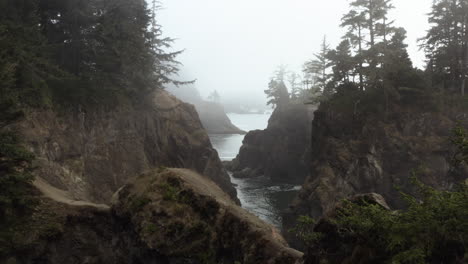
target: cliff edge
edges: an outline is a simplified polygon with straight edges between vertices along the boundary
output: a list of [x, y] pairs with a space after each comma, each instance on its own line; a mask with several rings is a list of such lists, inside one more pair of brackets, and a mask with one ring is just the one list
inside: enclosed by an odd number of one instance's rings
[[100, 203], [109, 203], [111, 196], [132, 176], [147, 170], [160, 167], [178, 167], [191, 169], [211, 179], [236, 200], [236, 192], [215, 151], [212, 147], [208, 136], [193, 106], [182, 102], [163, 90], [157, 90], [149, 104], [143, 104], [138, 107], [123, 107], [109, 111], [80, 109], [59, 113], [51, 111], [35, 111], [26, 115], [26, 119], [18, 125], [19, 131], [23, 134], [26, 145], [35, 154], [37, 162], [36, 176], [56, 188], [67, 192], [72, 199]]

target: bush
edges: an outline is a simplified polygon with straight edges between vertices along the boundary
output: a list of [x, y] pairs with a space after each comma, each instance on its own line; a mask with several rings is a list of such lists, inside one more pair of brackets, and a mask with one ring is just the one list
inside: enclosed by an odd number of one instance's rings
[[[305, 243], [314, 254], [320, 254], [319, 258], [334, 263], [340, 263], [329, 260], [337, 256], [347, 257], [356, 255], [357, 250], [370, 252], [363, 263], [451, 263], [460, 263], [466, 256], [466, 244], [468, 237], [468, 187], [465, 183], [453, 191], [438, 191], [415, 180], [415, 184], [419, 187], [420, 199], [410, 195], [403, 194], [409, 206], [407, 210], [396, 212], [390, 211], [377, 204], [345, 201], [338, 210], [336, 216], [329, 220], [335, 227], [336, 233], [330, 233], [304, 226], [300, 219], [299, 231], [310, 230], [305, 233], [298, 232], [298, 236], [305, 239]], [[331, 240], [336, 245], [329, 245]], [[332, 240], [330, 236], [336, 236]], [[308, 221], [309, 225], [313, 221]]]
[[[390, 263], [394, 264], [429, 263], [466, 263], [468, 259], [468, 253], [466, 249], [468, 241], [468, 182], [462, 183], [451, 190], [437, 190], [424, 184], [417, 180], [415, 173], [413, 173], [413, 183], [417, 188], [416, 195], [401, 193], [407, 204], [407, 209], [402, 211], [391, 211], [378, 204], [362, 201], [357, 202], [345, 201], [336, 210], [334, 216], [328, 219], [322, 219], [315, 227], [313, 220], [307, 217], [300, 217], [298, 226], [295, 230], [298, 237], [302, 239], [308, 248], [308, 255], [312, 256], [308, 263], [319, 263], [324, 260], [328, 263], [341, 263], [345, 261], [349, 263]], [[457, 150], [454, 156], [454, 165], [468, 162], [468, 143], [466, 130], [458, 126], [454, 131], [454, 136], [452, 140]]]

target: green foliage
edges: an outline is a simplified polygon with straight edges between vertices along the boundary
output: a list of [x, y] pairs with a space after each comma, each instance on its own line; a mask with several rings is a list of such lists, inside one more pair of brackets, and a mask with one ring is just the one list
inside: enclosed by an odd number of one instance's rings
[[268, 98], [270, 98], [270, 99], [267, 104], [270, 105], [281, 107], [285, 105], [289, 102], [289, 94], [287, 88], [285, 84], [282, 80], [278, 80], [272, 79], [268, 85], [268, 89], [264, 91]]
[[[317, 99], [313, 102], [322, 102], [334, 99], [334, 94], [338, 93], [355, 95], [358, 89], [361, 93], [362, 98], [372, 98], [381, 104], [387, 114], [393, 99], [401, 97], [401, 103], [418, 101], [427, 99], [427, 95], [433, 92], [427, 87], [431, 85], [427, 80], [427, 74], [413, 67], [407, 51], [407, 45], [405, 44], [406, 32], [403, 28], [393, 27], [393, 22], [389, 16], [389, 11], [394, 8], [390, 0], [352, 0], [350, 4], [350, 11], [343, 16], [341, 27], [348, 29], [341, 43], [334, 49], [330, 49], [325, 41], [321, 46], [320, 53], [316, 54], [314, 59], [305, 63], [304, 70], [306, 80], [310, 82], [314, 91], [318, 89], [319, 95], [313, 95]], [[363, 93], [370, 93], [369, 97]], [[420, 107], [427, 107], [421, 103]]]
[[467, 132], [461, 125], [457, 125], [453, 130], [453, 135], [451, 139], [452, 143], [456, 146], [456, 150], [452, 159], [452, 160], [455, 164], [453, 165], [459, 165], [462, 163], [466, 163], [468, 160], [468, 137]]
[[78, 105], [113, 106], [125, 103], [139, 102], [155, 89], [162, 88], [163, 83], [174, 82], [170, 77], [176, 73], [178, 64], [174, 59], [180, 52], [166, 52], [173, 39], [162, 37], [161, 27], [155, 21], [156, 5], [152, 11], [144, 0], [59, 0], [36, 0], [30, 1], [22, 0], [12, 1], [8, 0], [0, 2], [0, 84], [0, 95], [4, 98], [9, 98], [15, 105], [38, 107], [52, 107], [59, 104], [68, 107], [77, 107]]
[[[309, 248], [309, 252], [317, 253], [321, 259], [330, 259], [334, 256], [352, 256], [357, 249], [365, 249], [371, 252], [366, 259], [369, 263], [398, 263], [402, 264], [419, 263], [461, 263], [467, 260], [468, 254], [466, 245], [468, 240], [468, 183], [463, 183], [450, 190], [437, 190], [424, 184], [417, 180], [415, 171], [412, 178], [413, 184], [417, 190], [416, 195], [401, 193], [407, 204], [407, 209], [400, 211], [391, 211], [376, 203], [362, 200], [356, 201], [343, 201], [332, 218], [327, 220], [334, 226], [334, 232], [330, 232], [330, 227], [326, 233], [314, 226], [314, 221], [307, 217], [301, 217], [296, 232]], [[466, 131], [460, 127], [456, 127], [452, 141], [457, 149], [454, 159], [457, 164], [468, 161], [468, 144]]]
[[316, 222], [313, 218], [306, 216], [300, 216], [298, 217], [296, 226], [290, 230], [288, 231], [296, 235], [297, 238], [307, 246], [310, 246], [319, 241], [323, 236], [323, 234], [314, 231], [313, 229]]
[[330, 59], [328, 53], [330, 49], [325, 36], [320, 48], [320, 52], [314, 55], [314, 59], [306, 62], [303, 67], [303, 71], [305, 74], [307, 81], [312, 85], [311, 89], [319, 91], [324, 94], [331, 94], [327, 89], [327, 84], [331, 77], [327, 69], [330, 67]]
[[466, 79], [468, 75], [468, 35], [466, 31], [468, 26], [468, 18], [466, 15], [468, 12], [468, 3], [464, 0], [434, 0], [432, 10], [429, 16], [429, 20], [431, 27], [427, 34], [423, 39], [422, 47], [425, 49], [428, 60], [428, 66], [427, 71], [432, 84], [434, 88], [440, 88], [452, 93], [464, 89], [466, 85]]
[[[366, 248], [373, 252], [372, 257], [368, 261], [375, 263], [455, 263], [457, 259], [462, 260], [465, 253], [468, 237], [468, 186], [462, 184], [456, 191], [438, 191], [422, 184], [415, 180], [415, 184], [419, 189], [419, 197], [403, 194], [408, 204], [408, 209], [397, 212], [390, 211], [375, 203], [359, 203], [344, 201], [335, 218], [331, 220], [338, 228], [341, 238], [348, 237], [334, 243], [342, 243], [339, 251], [332, 254], [351, 256], [355, 247]], [[329, 234], [316, 232], [308, 225], [314, 222], [309, 219], [305, 227], [301, 227], [300, 231], [309, 230], [305, 235], [300, 233], [300, 237], [305, 238], [308, 246], [320, 247], [324, 242]], [[322, 248], [319, 252], [323, 253], [322, 258], [327, 258], [328, 248]], [[313, 240], [306, 240], [311, 236]]]

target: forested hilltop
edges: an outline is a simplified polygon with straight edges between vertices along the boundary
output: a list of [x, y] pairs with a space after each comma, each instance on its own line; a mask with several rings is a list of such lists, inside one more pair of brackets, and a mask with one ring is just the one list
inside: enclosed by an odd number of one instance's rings
[[[321, 102], [347, 93], [348, 98], [358, 94], [362, 96], [373, 96], [380, 108], [385, 110], [393, 98], [404, 95], [412, 96], [416, 99], [426, 96], [456, 95], [460, 98], [465, 95], [468, 62], [467, 3], [463, 1], [453, 1], [441, 0], [435, 1], [428, 19], [431, 27], [425, 35], [421, 31], [420, 48], [426, 52], [427, 64], [423, 70], [414, 67], [407, 52], [406, 32], [404, 28], [394, 26], [395, 21], [389, 14], [394, 7], [391, 0], [356, 0], [350, 2], [350, 11], [342, 16], [341, 27], [347, 30], [337, 48], [331, 48], [325, 37], [318, 53], [310, 60], [304, 63], [303, 74], [289, 73], [282, 65], [272, 78], [265, 93], [271, 98], [269, 104], [277, 105], [289, 98], [303, 102], [305, 96], [311, 97], [312, 102]], [[360, 104], [366, 107], [366, 103], [355, 100], [357, 112]], [[289, 95], [285, 92], [287, 86], [290, 91]]]

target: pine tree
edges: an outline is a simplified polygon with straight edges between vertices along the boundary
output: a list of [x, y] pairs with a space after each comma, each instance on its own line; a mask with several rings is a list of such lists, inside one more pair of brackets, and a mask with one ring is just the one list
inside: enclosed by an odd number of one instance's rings
[[466, 78], [468, 66], [468, 3], [464, 0], [436, 0], [433, 4], [429, 19], [432, 26], [425, 37], [423, 45], [425, 49], [427, 57], [431, 64], [433, 83], [441, 86], [446, 90], [456, 91], [458, 86], [462, 95], [465, 93]]
[[313, 87], [323, 92], [326, 90], [327, 84], [329, 80], [330, 76], [328, 72], [329, 66], [329, 61], [327, 57], [329, 50], [329, 45], [326, 40], [326, 36], [324, 36], [321, 46], [320, 52], [316, 54], [314, 59], [305, 63], [303, 71], [307, 75], [311, 77], [313, 85]]
[[355, 64], [355, 61], [352, 55], [351, 50], [351, 46], [349, 40], [345, 39], [337, 46], [336, 50], [333, 50], [328, 53], [327, 57], [331, 62], [333, 70], [333, 80], [336, 86], [352, 82], [351, 78], [354, 73], [353, 72]]
[[359, 86], [361, 91], [364, 91], [364, 78], [363, 74], [364, 70], [364, 30], [366, 21], [364, 13], [355, 11], [356, 10], [352, 10], [342, 18], [341, 27], [348, 27], [348, 31], [345, 38], [349, 39], [352, 45], [357, 48], [357, 54], [355, 55], [355, 59], [358, 64], [357, 72], [359, 76]]
[[385, 58], [385, 78], [386, 82], [388, 82], [390, 86], [398, 88], [401, 87], [410, 87], [414, 88], [419, 84], [420, 85], [424, 83], [422, 80], [417, 82], [414, 81], [415, 72], [407, 50], [408, 45], [404, 43], [406, 36], [406, 30], [402, 28], [397, 28], [395, 32], [388, 44], [387, 51]]
[[[385, 43], [391, 31], [390, 27], [393, 22], [389, 22], [387, 17], [389, 10], [393, 8], [390, 0], [355, 0], [350, 3], [351, 8], [350, 12], [343, 17], [342, 22], [342, 27], [348, 27], [348, 31], [347, 38], [351, 39], [354, 46], [358, 46], [357, 56], [357, 60], [359, 64], [360, 86], [362, 91], [366, 87], [376, 88], [381, 78], [378, 67], [379, 63], [379, 58], [383, 52], [379, 47], [379, 43]], [[369, 40], [365, 40], [366, 32]], [[366, 68], [362, 67], [367, 64]], [[366, 47], [363, 45], [367, 43]]]
[[296, 73], [292, 73], [288, 75], [288, 83], [289, 83], [291, 99], [294, 100], [298, 100], [300, 99], [302, 94], [302, 90], [301, 83], [302, 83], [300, 75]]
[[264, 91], [267, 96], [269, 100], [266, 105], [271, 105], [275, 107], [281, 108], [285, 106], [289, 103], [289, 94], [286, 86], [283, 80], [274, 78], [272, 78], [269, 83], [268, 85], [268, 89]]

